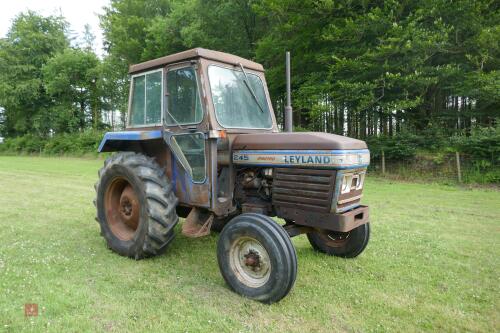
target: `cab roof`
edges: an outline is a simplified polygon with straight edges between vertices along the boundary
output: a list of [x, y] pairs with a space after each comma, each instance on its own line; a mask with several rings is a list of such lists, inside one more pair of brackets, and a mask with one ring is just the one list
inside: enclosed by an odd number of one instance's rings
[[200, 58], [223, 62], [228, 64], [237, 65], [240, 63], [246, 68], [258, 71], [264, 71], [263, 66], [260, 64], [234, 55], [222, 52], [210, 50], [202, 48], [196, 48], [166, 56], [130, 66], [129, 69], [129, 74], [132, 74], [161, 67], [173, 63]]

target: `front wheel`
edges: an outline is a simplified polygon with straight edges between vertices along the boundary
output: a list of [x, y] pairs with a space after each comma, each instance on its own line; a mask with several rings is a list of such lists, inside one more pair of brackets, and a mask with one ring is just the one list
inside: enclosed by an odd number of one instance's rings
[[297, 260], [296, 253], [290, 238], [284, 229], [270, 218], [259, 214], [247, 213], [235, 217], [225, 226], [220, 235], [217, 250], [217, 256], [220, 270], [223, 277], [230, 287], [236, 292], [246, 297], [266, 303], [277, 302], [287, 295], [293, 286], [296, 278], [297, 270]]
[[314, 249], [328, 255], [349, 258], [353, 258], [361, 254], [368, 244], [370, 233], [370, 226], [368, 222], [348, 232], [321, 231], [308, 233], [307, 236], [310, 243]]

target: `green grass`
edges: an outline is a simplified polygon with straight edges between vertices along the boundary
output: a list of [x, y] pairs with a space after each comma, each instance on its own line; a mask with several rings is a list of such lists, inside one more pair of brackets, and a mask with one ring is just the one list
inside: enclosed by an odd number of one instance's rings
[[[443, 185], [400, 183], [371, 178], [366, 185], [364, 203], [371, 205], [372, 237], [366, 251], [358, 258], [349, 260], [330, 257], [313, 252], [304, 235], [294, 238], [299, 264], [299, 274], [293, 291], [279, 303], [268, 306], [240, 297], [228, 289], [219, 273], [216, 260], [216, 233], [202, 239], [187, 239], [179, 233], [166, 254], [152, 259], [137, 261], [118, 256], [107, 249], [94, 219], [93, 186], [103, 160], [24, 157], [0, 157], [0, 331], [13, 332], [25, 331], [76, 332], [97, 331], [238, 332], [254, 331], [275, 332], [312, 332], [361, 331], [365, 332], [460, 331], [494, 332], [500, 330], [499, 312], [500, 242], [500, 192], [491, 190], [470, 190]], [[24, 318], [24, 303], [39, 303], [39, 317]]]

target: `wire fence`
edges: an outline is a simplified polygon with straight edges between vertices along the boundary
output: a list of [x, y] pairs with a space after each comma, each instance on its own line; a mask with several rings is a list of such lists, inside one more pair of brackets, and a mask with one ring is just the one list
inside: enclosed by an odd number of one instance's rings
[[447, 153], [443, 154], [429, 155], [410, 158], [394, 160], [387, 159], [382, 156], [372, 159], [368, 172], [397, 179], [408, 180], [443, 181], [445, 182], [468, 183], [493, 184], [500, 184], [500, 162], [498, 157], [489, 159], [479, 158], [464, 154], [458, 153]]

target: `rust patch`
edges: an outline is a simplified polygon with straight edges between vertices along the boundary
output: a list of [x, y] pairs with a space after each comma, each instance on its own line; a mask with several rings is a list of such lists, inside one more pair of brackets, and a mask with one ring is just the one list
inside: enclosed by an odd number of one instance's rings
[[347, 232], [359, 226], [369, 222], [369, 208], [366, 206], [359, 206], [359, 207], [345, 213], [338, 214], [334, 213], [330, 213], [314, 212], [309, 210], [305, 210], [297, 208], [285, 207], [281, 207], [277, 209], [277, 216], [286, 219], [293, 221], [296, 225], [307, 226], [332, 231]]
[[191, 188], [191, 203], [196, 204], [203, 205], [207, 205], [208, 207], [210, 194], [209, 191], [209, 185], [207, 184], [193, 184]]
[[113, 180], [106, 190], [104, 198], [106, 220], [113, 234], [118, 238], [125, 241], [132, 239], [138, 227], [140, 218], [140, 205], [134, 190], [128, 181], [122, 177], [118, 177]]

